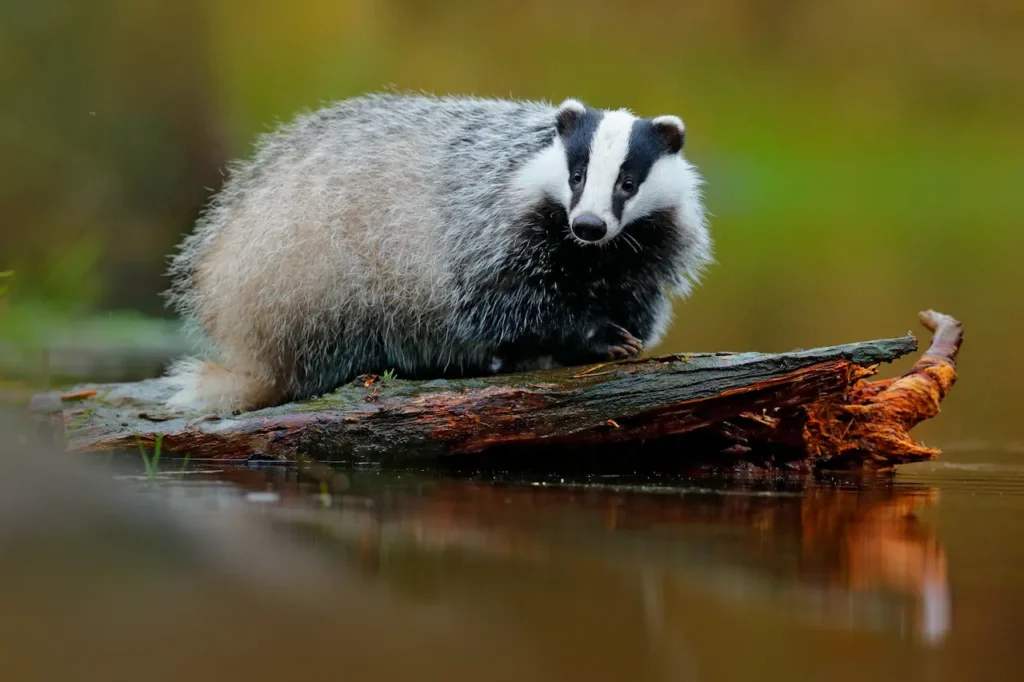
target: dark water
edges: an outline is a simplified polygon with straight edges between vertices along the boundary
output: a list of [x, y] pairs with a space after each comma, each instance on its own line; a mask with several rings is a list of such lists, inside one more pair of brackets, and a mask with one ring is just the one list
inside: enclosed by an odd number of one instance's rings
[[138, 461], [93, 462], [99, 471], [69, 470], [64, 460], [5, 454], [0, 482], [1, 657], [4, 679], [169, 679], [524, 680], [1019, 680], [1024, 627], [1024, 465], [938, 463], [908, 468], [893, 480], [849, 481], [742, 480], [725, 483], [604, 478], [586, 484], [507, 480], [499, 485], [420, 473], [386, 474], [369, 471], [321, 471], [309, 476], [281, 466], [164, 462], [156, 479], [148, 479]]

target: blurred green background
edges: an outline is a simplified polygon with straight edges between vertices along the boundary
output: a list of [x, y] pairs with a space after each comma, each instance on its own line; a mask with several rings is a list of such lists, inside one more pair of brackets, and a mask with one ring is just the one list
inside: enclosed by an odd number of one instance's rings
[[1024, 167], [1024, 4], [986, 0], [924, 0], [608, 2], [365, 0], [88, 0], [0, 0], [0, 76], [5, 84], [0, 117], [0, 269], [15, 272], [0, 283], [0, 354], [7, 376], [32, 383], [48, 372], [40, 349], [55, 343], [173, 347], [174, 329], [160, 298], [167, 257], [221, 178], [227, 160], [247, 153], [254, 136], [305, 108], [389, 85], [435, 92], [559, 99], [574, 95], [602, 107], [626, 106], [643, 115], [678, 113], [688, 124], [688, 154], [705, 172], [718, 263], [679, 314], [664, 350], [781, 350], [921, 331], [915, 313], [930, 306], [962, 318], [967, 332], [961, 379], [940, 416], [920, 431], [954, 458], [1024, 455], [1024, 437], [1016, 426], [1024, 392], [1022, 234]]

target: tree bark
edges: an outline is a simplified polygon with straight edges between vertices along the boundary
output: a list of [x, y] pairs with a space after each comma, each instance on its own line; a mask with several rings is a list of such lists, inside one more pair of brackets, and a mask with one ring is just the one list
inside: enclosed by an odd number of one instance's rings
[[52, 415], [66, 434], [68, 450], [79, 452], [158, 446], [163, 456], [360, 462], [384, 466], [506, 467], [511, 466], [618, 468], [729, 469], [754, 467], [811, 470], [858, 469], [887, 470], [899, 464], [935, 458], [939, 451], [919, 446], [908, 433], [918, 422], [934, 416], [956, 378], [955, 361], [963, 335], [959, 321], [928, 311], [920, 319], [935, 334], [930, 348], [909, 372], [892, 380], [868, 381], [880, 363], [889, 362], [918, 349], [913, 335], [777, 354], [743, 353], [683, 354], [534, 373], [422, 382], [367, 376], [324, 397], [224, 418], [166, 409], [164, 402], [171, 390], [162, 378], [123, 384], [77, 386], [70, 394], [40, 394], [32, 401], [35, 411]]

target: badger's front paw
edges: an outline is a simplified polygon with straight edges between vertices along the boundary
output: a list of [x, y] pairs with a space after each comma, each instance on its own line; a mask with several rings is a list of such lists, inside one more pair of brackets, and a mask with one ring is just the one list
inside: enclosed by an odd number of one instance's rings
[[599, 336], [601, 340], [599, 351], [607, 355], [608, 360], [621, 360], [637, 356], [643, 349], [643, 341], [633, 336], [627, 329], [610, 322]]

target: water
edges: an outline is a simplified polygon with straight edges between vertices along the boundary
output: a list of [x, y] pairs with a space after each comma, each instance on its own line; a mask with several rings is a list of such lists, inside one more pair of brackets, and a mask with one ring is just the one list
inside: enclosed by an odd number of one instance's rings
[[739, 480], [726, 483], [609, 477], [587, 482], [507, 479], [498, 484], [433, 474], [337, 470], [313, 478], [283, 466], [164, 461], [161, 474], [151, 481], [136, 460], [111, 460], [97, 477], [43, 457], [4, 475], [0, 510], [3, 622], [0, 644], [7, 679], [115, 678], [133, 671], [157, 679], [272, 679], [330, 675], [344, 679], [723, 680], [1017, 680], [1024, 622], [1024, 542], [1024, 465], [936, 463], [906, 468], [897, 478], [862, 481]]

